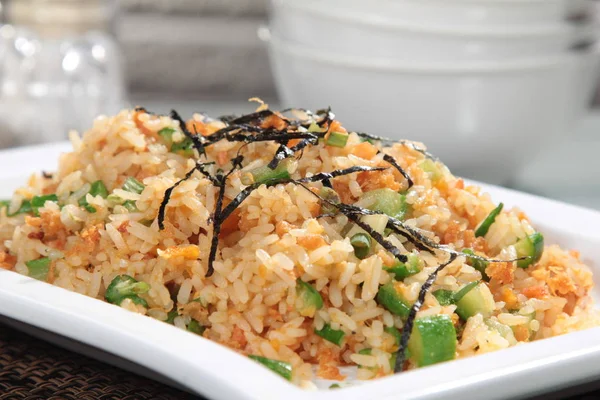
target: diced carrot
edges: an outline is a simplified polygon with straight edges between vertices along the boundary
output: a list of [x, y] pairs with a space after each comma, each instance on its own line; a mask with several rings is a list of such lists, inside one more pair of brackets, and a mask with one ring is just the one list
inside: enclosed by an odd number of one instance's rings
[[332, 132], [347, 133], [348, 131], [343, 127], [339, 121], [335, 120], [331, 122], [329, 126], [328, 132]]
[[356, 145], [352, 149], [350, 153], [358, 157], [368, 160], [372, 159], [378, 152], [377, 148], [370, 143], [366, 141]]
[[539, 286], [533, 286], [527, 287], [522, 290], [522, 294], [529, 298], [535, 298], [540, 299], [546, 296], [547, 296], [547, 292], [545, 288], [542, 286], [537, 285]]
[[357, 177], [357, 181], [360, 185], [364, 193], [373, 190], [381, 188], [387, 188], [391, 189], [395, 191], [399, 191], [403, 186], [397, 181], [396, 182], [393, 172], [389, 169], [382, 171], [368, 171], [359, 173]]
[[192, 119], [191, 119], [186, 122], [186, 127], [188, 131], [192, 134], [196, 135], [199, 134], [203, 136], [207, 136], [209, 134], [207, 128], [206, 124], [203, 123], [203, 122]]
[[239, 229], [238, 225], [240, 221], [240, 213], [239, 209], [237, 209], [231, 213], [227, 219], [225, 219], [221, 225], [221, 228], [219, 236], [221, 238], [225, 237]]

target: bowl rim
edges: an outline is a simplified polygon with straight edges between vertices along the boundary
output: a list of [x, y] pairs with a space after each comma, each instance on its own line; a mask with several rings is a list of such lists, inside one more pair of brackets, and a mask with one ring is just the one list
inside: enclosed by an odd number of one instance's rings
[[452, 63], [444, 62], [426, 62], [408, 63], [393, 59], [379, 58], [371, 58], [366, 59], [362, 57], [336, 54], [330, 52], [326, 53], [320, 50], [281, 39], [270, 33], [268, 37], [261, 33], [261, 39], [269, 44], [269, 51], [273, 51], [323, 64], [335, 65], [342, 68], [351, 69], [358, 69], [381, 72], [398, 72], [424, 74], [448, 74], [459, 75], [476, 73], [481, 74], [500, 74], [504, 73], [533, 72], [550, 68], [562, 68], [575, 63], [587, 57], [600, 57], [600, 45], [591, 46], [590, 48], [578, 51], [570, 51], [545, 57], [527, 58], [505, 61], [456, 62]]
[[[572, 36], [579, 26], [567, 20], [551, 23], [527, 25], [496, 25], [492, 28], [479, 26], [465, 28], [448, 25], [441, 25], [421, 24], [413, 22], [393, 20], [381, 14], [368, 14], [353, 12], [346, 9], [328, 9], [321, 3], [314, 7], [302, 1], [284, 0], [271, 0], [272, 8], [283, 10], [287, 8], [294, 12], [306, 13], [340, 23], [371, 27], [376, 30], [401, 31], [417, 33], [428, 35], [442, 35], [460, 37], [473, 37], [503, 39], [521, 39], [525, 37], [562, 36]], [[457, 0], [461, 1], [475, 1], [473, 0]], [[440, 1], [438, 0], [423, 0], [427, 1]], [[519, 0], [506, 0], [516, 2]], [[492, 2], [501, 0], [489, 0]], [[523, 0], [527, 1], [538, 1], [536, 0]]]

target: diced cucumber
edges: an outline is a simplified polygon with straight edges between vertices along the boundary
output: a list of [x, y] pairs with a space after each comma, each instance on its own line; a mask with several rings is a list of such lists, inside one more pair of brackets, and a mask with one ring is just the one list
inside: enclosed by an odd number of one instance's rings
[[512, 329], [508, 326], [497, 321], [492, 319], [486, 319], [485, 322], [487, 326], [491, 329], [496, 331], [512, 345], [516, 344], [517, 342]]
[[416, 274], [420, 272], [421, 270], [420, 260], [418, 256], [414, 254], [408, 254], [408, 262], [404, 263], [397, 261], [397, 263], [391, 267], [387, 268], [383, 268], [388, 272], [393, 273], [396, 281], [401, 281], [408, 277]]
[[47, 280], [47, 276], [49, 272], [51, 261], [48, 257], [44, 257], [34, 260], [30, 260], [25, 263], [28, 269], [28, 275], [33, 278], [38, 280], [45, 281]]
[[542, 234], [538, 232], [521, 239], [514, 245], [517, 253], [517, 257], [528, 257], [525, 259], [517, 261], [517, 266], [524, 269], [529, 267], [529, 266], [538, 262], [543, 254], [544, 248], [544, 238]]
[[382, 188], [367, 192], [362, 196], [359, 202], [360, 204], [364, 204], [367, 209], [374, 211], [381, 212], [391, 217], [398, 219], [403, 219], [407, 211], [408, 207], [406, 200], [406, 196], [387, 188]]
[[[531, 329], [530, 323], [534, 320], [536, 316], [536, 312], [535, 311], [527, 314], [522, 314], [517, 311], [518, 312], [513, 312], [513, 314], [527, 317], [527, 321], [525, 325], [525, 329], [527, 330], [527, 338], [528, 340], [532, 340], [536, 333], [536, 332]], [[522, 325], [517, 325], [515, 326], [511, 326], [512, 331], [515, 335], [517, 334], [517, 330], [522, 328], [524, 326]]]
[[342, 148], [346, 146], [349, 136], [347, 133], [341, 132], [330, 132], [326, 137], [325, 144], [331, 146], [338, 147]]
[[323, 300], [319, 292], [311, 285], [297, 278], [296, 293], [300, 301], [296, 303], [297, 310], [302, 316], [314, 318], [315, 312], [323, 307]]
[[477, 287], [479, 283], [478, 281], [474, 281], [467, 284], [459, 290], [453, 295], [453, 302], [457, 303], [467, 294], [476, 287]]
[[377, 302], [382, 306], [392, 313], [399, 316], [404, 319], [408, 317], [412, 305], [397, 291], [393, 283], [390, 282], [380, 287], [376, 298]]
[[503, 203], [500, 203], [496, 208], [489, 213], [489, 214], [478, 227], [475, 231], [475, 237], [482, 237], [486, 235], [489, 230], [491, 226], [495, 221], [496, 217], [500, 214], [503, 208]]
[[495, 302], [491, 291], [485, 283], [479, 283], [465, 292], [459, 300], [456, 300], [457, 307], [456, 312], [463, 320], [467, 320], [468, 318], [477, 314], [482, 314], [484, 318], [490, 317], [495, 307]]
[[432, 181], [436, 181], [442, 178], [443, 176], [442, 172], [436, 163], [436, 162], [430, 159], [424, 159], [419, 165], [422, 170], [427, 173]]
[[454, 359], [455, 357], [457, 343], [456, 332], [450, 316], [443, 314], [416, 319], [408, 346], [412, 358], [419, 367], [426, 366]]

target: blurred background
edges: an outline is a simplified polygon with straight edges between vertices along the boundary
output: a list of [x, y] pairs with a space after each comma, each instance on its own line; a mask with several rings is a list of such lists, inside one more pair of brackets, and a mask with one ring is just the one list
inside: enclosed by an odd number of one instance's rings
[[0, 149], [64, 140], [69, 129], [85, 130], [96, 115], [113, 113], [125, 106], [143, 105], [151, 111], [167, 113], [172, 107], [186, 115], [199, 111], [215, 115], [248, 112], [255, 107], [245, 101], [250, 97], [261, 97], [274, 108], [291, 106], [318, 108], [330, 106], [347, 128], [385, 136], [422, 141], [459, 175], [600, 209], [600, 117], [598, 87], [600, 57], [597, 45], [599, 6], [591, 0], [123, 0], [0, 0]]

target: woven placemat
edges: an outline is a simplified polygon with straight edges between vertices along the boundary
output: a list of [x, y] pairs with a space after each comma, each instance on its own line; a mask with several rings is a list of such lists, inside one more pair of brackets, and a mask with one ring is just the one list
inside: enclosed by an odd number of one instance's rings
[[18, 399], [37, 400], [140, 400], [146, 399], [173, 400], [199, 399], [191, 395], [139, 376], [61, 348], [0, 324], [0, 400]]

